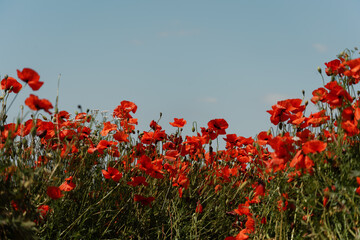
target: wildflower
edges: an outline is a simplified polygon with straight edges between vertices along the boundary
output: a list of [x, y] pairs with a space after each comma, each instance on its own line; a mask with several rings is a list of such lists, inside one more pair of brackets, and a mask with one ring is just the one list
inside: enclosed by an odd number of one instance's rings
[[272, 110], [268, 110], [267, 112], [271, 115], [270, 119], [273, 124], [276, 125], [280, 123], [278, 122], [283, 122], [289, 119], [291, 114], [295, 114], [299, 112], [303, 112], [305, 109], [305, 105], [301, 105], [302, 101], [301, 99], [286, 99], [288, 100], [278, 101], [277, 104], [272, 106]]
[[358, 59], [354, 59], [344, 62], [342, 65], [348, 66], [350, 69], [345, 71], [344, 74], [345, 75], [353, 78], [351, 82], [348, 84], [357, 84], [360, 80], [360, 58], [356, 58]]
[[54, 108], [53, 107], [51, 103], [51, 102], [46, 99], [40, 99], [36, 96], [32, 94], [30, 94], [30, 96], [25, 100], [25, 104], [31, 109], [35, 111], [41, 110], [41, 109], [45, 111], [50, 114], [52, 113], [48, 110], [50, 109]]
[[239, 215], [242, 215], [251, 216], [251, 215], [249, 207], [249, 202], [247, 201], [246, 200], [245, 204], [239, 204], [237, 209], [236, 209], [233, 211]]
[[330, 106], [332, 108], [341, 107], [343, 104], [344, 100], [346, 100], [350, 102], [350, 104], [353, 100], [353, 99], [349, 93], [340, 85], [335, 81], [333, 81], [326, 84], [325, 87], [326, 88], [331, 91], [326, 95], [326, 101]]
[[200, 202], [201, 201], [198, 201], [197, 206], [195, 212], [198, 213], [202, 213], [203, 211], [203, 207]]
[[146, 197], [136, 194], [134, 196], [134, 200], [135, 202], [139, 202], [143, 205], [145, 206], [149, 205], [151, 208], [151, 201], [152, 203], [155, 199], [155, 198], [151, 196], [152, 197]]
[[60, 198], [64, 196], [63, 195], [61, 192], [60, 188], [55, 186], [49, 186], [47, 189], [47, 195], [51, 198], [55, 200]]
[[62, 191], [69, 191], [73, 190], [76, 186], [75, 183], [72, 182], [73, 177], [71, 175], [70, 177], [65, 179], [65, 182], [60, 185], [59, 188]]
[[208, 122], [208, 128], [213, 131], [220, 135], [226, 134], [225, 128], [226, 130], [229, 126], [225, 119], [214, 119]]
[[103, 136], [106, 136], [110, 131], [117, 130], [117, 125], [115, 124], [111, 124], [110, 122], [106, 122], [102, 125], [104, 125], [103, 130], [99, 133]]
[[35, 91], [40, 89], [44, 82], [40, 82], [39, 80], [40, 78], [39, 74], [35, 71], [29, 68], [25, 68], [21, 71], [17, 70], [17, 74], [19, 78], [25, 82]]
[[114, 180], [116, 182], [118, 182], [122, 177], [122, 173], [119, 173], [119, 170], [116, 169], [111, 167], [108, 167], [108, 171], [104, 170], [102, 170], [102, 172], [104, 176], [105, 179], [110, 179], [110, 178]]
[[343, 73], [345, 69], [344, 68], [341, 64], [340, 60], [336, 59], [331, 61], [327, 63], [324, 64], [328, 67], [325, 70], [325, 71], [328, 76], [335, 75]]
[[360, 195], [360, 181], [360, 177], [356, 177], [357, 185], [358, 183], [359, 187], [356, 189], [356, 193]]
[[317, 140], [312, 140], [305, 143], [302, 148], [304, 153], [305, 154], [319, 152], [321, 152], [325, 150], [327, 146], [327, 143]]
[[312, 92], [313, 97], [311, 99], [311, 103], [312, 101], [315, 105], [318, 101], [322, 101], [322, 103], [325, 99], [327, 94], [327, 90], [326, 89], [321, 87], [317, 89]]
[[182, 119], [184, 118], [178, 119], [179, 118], [174, 118], [174, 122], [170, 122], [170, 126], [171, 125], [174, 127], [182, 128], [186, 123], [186, 120]]
[[51, 208], [47, 205], [41, 205], [37, 208], [40, 215], [41, 220], [42, 219], [46, 219], [45, 218], [47, 215], [51, 210]]
[[129, 142], [128, 137], [130, 136], [123, 131], [120, 131], [116, 130], [116, 133], [113, 135], [114, 139], [120, 142]]
[[4, 89], [10, 93], [12, 92], [17, 93], [22, 89], [22, 85], [15, 79], [11, 77], [9, 77], [6, 79], [4, 78], [1, 82], [1, 89]]
[[131, 179], [132, 181], [126, 183], [129, 185], [134, 187], [137, 186], [141, 185], [148, 186], [148, 183], [146, 182], [146, 178], [142, 176], [138, 176], [134, 177], [131, 177]]
[[124, 100], [124, 101], [121, 102], [120, 105], [115, 108], [113, 112], [113, 116], [122, 119], [132, 118], [132, 116], [130, 114], [130, 112], [136, 113], [137, 109], [137, 106], [132, 102]]

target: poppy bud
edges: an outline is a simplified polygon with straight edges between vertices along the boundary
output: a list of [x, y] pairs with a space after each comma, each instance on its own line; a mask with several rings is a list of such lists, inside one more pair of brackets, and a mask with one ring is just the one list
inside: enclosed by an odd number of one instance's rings
[[271, 127], [267, 132], [268, 137], [271, 133]]
[[305, 95], [305, 90], [302, 90], [302, 93], [304, 97]]
[[192, 132], [195, 132], [195, 127], [193, 125], [192, 129]]
[[8, 77], [8, 76], [7, 73], [4, 77], [5, 81]]
[[42, 115], [42, 117], [46, 122], [48, 120], [46, 116]]
[[318, 67], [317, 70], [321, 75], [322, 71], [320, 67]]

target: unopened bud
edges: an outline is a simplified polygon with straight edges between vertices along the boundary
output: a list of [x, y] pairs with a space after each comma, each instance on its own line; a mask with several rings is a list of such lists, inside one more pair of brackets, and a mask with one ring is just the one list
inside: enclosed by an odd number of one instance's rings
[[42, 117], [46, 122], [48, 120], [46, 116], [42, 115]]
[[5, 81], [8, 77], [8, 76], [7, 73], [4, 77]]
[[268, 137], [270, 134], [271, 136], [271, 130], [270, 128], [267, 132]]
[[307, 99], [305, 102], [305, 106], [307, 106], [309, 102], [308, 101]]
[[322, 71], [320, 67], [318, 67], [317, 70], [321, 75]]
[[193, 125], [192, 129], [192, 132], [195, 132], [195, 127]]
[[305, 95], [305, 90], [302, 90], [302, 93], [304, 97]]
[[160, 119], [162, 116], [162, 112], [160, 112]]

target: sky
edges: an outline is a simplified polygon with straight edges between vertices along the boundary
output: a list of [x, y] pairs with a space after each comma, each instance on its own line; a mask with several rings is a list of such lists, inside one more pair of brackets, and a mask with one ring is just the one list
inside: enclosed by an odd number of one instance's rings
[[[187, 122], [183, 132], [190, 135], [194, 121], [199, 127], [206, 127], [210, 119], [223, 118], [230, 124], [227, 132], [246, 137], [253, 137], [261, 131], [266, 131], [271, 127], [270, 116], [267, 112], [277, 101], [292, 98], [302, 98], [302, 90], [305, 90], [305, 100], [310, 100], [312, 90], [323, 86], [321, 77], [317, 71], [318, 66], [324, 70], [324, 63], [333, 60], [342, 50], [360, 47], [360, 33], [359, 18], [360, 0], [340, 1], [336, 0], [274, 1], [199, 0], [193, 1], [160, 1], [156, 0], [114, 1], [64, 0], [60, 1], [38, 0], [0, 0], [0, 74], [1, 80], [5, 74], [17, 78], [16, 69], [31, 68], [40, 73], [40, 80], [45, 82], [42, 88], [34, 94], [29, 87], [22, 90], [9, 111], [9, 122], [13, 120], [20, 114], [20, 107], [31, 93], [49, 100], [55, 105], [56, 94], [59, 90], [59, 109], [68, 111], [73, 117], [78, 105], [85, 109], [108, 111], [108, 116], [122, 100], [132, 101], [139, 107], [135, 115], [139, 122], [137, 129], [148, 131], [151, 120], [158, 120], [161, 111], [162, 117], [159, 123], [169, 133], [177, 131], [168, 124], [175, 118], [184, 118]], [[30, 113], [30, 109], [25, 106], [24, 111]], [[61, 73], [59, 89], [57, 82]], [[311, 107], [309, 113], [317, 110]]]

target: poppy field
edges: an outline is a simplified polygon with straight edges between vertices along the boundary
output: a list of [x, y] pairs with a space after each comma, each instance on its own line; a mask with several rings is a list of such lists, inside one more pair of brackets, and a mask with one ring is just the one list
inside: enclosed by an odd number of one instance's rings
[[[273, 128], [248, 138], [227, 131], [229, 125], [225, 119], [211, 119], [206, 126], [198, 127], [182, 118], [175, 118], [173, 122], [163, 123], [153, 120], [146, 131], [137, 129], [136, 104], [126, 100], [122, 100], [107, 119], [96, 111], [77, 112], [73, 114], [58, 108], [58, 104], [34, 95], [45, 83], [40, 80], [40, 73], [28, 67], [17, 71], [17, 76], [1, 76], [0, 151], [0, 239], [215, 239], [232, 240], [255, 239], [360, 239], [360, 93], [357, 89], [360, 78], [360, 60], [355, 49], [345, 51], [317, 70], [324, 84], [313, 91], [310, 98], [296, 98], [279, 101], [268, 111]], [[30, 87], [34, 93], [25, 100], [24, 112], [31, 111], [32, 115], [27, 119], [21, 117], [14, 123], [7, 122], [7, 113], [17, 95], [26, 87]], [[193, 136], [182, 136], [183, 126], [192, 124]], [[169, 123], [175, 131], [168, 133], [161, 127]], [[226, 141], [225, 149], [219, 149], [218, 141]], [[309, 112], [308, 105], [314, 105], [318, 111]]]

